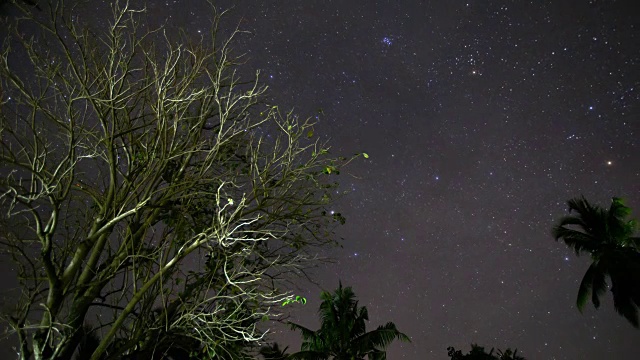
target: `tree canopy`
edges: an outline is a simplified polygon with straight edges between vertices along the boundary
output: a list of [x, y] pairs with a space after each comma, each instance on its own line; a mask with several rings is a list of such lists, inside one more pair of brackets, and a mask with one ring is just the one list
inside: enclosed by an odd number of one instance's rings
[[279, 315], [276, 305], [293, 298], [284, 285], [315, 261], [317, 248], [334, 244], [333, 226], [345, 222], [341, 215], [327, 212], [336, 184], [332, 179], [349, 159], [331, 157], [328, 146], [313, 134], [313, 123], [266, 103], [266, 87], [260, 84], [258, 74], [246, 81], [239, 76], [242, 60], [231, 51], [235, 39], [243, 33], [236, 29], [225, 39], [218, 37], [222, 14], [211, 5], [211, 32], [196, 43], [182, 32], [148, 28], [140, 10], [120, 1], [111, 3], [112, 16], [105, 29], [90, 30], [78, 21], [74, 8], [59, 0], [43, 10], [15, 19], [0, 55], [0, 174], [0, 240], [2, 251], [14, 261], [19, 289], [12, 293], [13, 310], [5, 316], [16, 338], [21, 359], [70, 359], [81, 349], [84, 359], [152, 358], [183, 349], [206, 357], [233, 357], [240, 344], [252, 343], [265, 336], [259, 322]]
[[301, 351], [290, 355], [290, 359], [329, 359], [344, 360], [353, 359], [358, 360], [366, 357], [370, 360], [386, 358], [386, 348], [396, 339], [403, 341], [410, 342], [409, 337], [397, 330], [396, 325], [390, 322], [380, 326], [376, 329], [368, 332], [366, 330], [366, 321], [369, 321], [367, 307], [359, 307], [353, 291], [351, 287], [343, 288], [341, 282], [338, 288], [332, 293], [325, 291], [321, 293], [322, 302], [318, 311], [321, 322], [320, 330], [314, 331], [295, 323], [290, 323], [291, 328], [301, 332], [303, 339]]

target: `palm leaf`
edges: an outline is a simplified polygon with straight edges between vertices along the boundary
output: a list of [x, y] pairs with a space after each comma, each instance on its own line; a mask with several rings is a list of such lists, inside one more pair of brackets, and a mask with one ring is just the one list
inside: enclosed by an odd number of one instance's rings
[[614, 300], [614, 307], [617, 312], [624, 317], [635, 327], [639, 328], [638, 309], [640, 305], [640, 254], [635, 249], [629, 248], [624, 248], [618, 250], [610, 256], [610, 274], [612, 285], [611, 289]]
[[367, 308], [363, 306], [359, 310], [359, 312], [357, 316], [354, 320], [350, 333], [350, 339], [356, 338], [366, 332], [366, 321], [369, 320]]
[[553, 235], [557, 242], [560, 238], [569, 247], [575, 251], [576, 255], [579, 255], [584, 252], [593, 253], [597, 248], [598, 243], [595, 238], [588, 234], [572, 229], [568, 228], [563, 225], [559, 225], [553, 228]]
[[316, 332], [298, 324], [292, 322], [288, 322], [290, 329], [296, 331], [296, 330], [301, 332], [302, 334], [303, 340], [306, 340], [314, 337], [317, 335]]
[[595, 308], [599, 308], [600, 304], [600, 297], [606, 292], [607, 288], [606, 277], [606, 273], [601, 269], [600, 264], [596, 264], [596, 270], [594, 273], [592, 281], [592, 302]]
[[296, 330], [301, 332], [303, 340], [301, 348], [303, 350], [318, 350], [327, 348], [326, 343], [323, 338], [320, 332], [316, 332], [298, 324], [290, 322], [288, 324], [292, 330]]
[[366, 333], [357, 338], [352, 341], [360, 350], [375, 348], [373, 349], [383, 350], [396, 339], [406, 342], [411, 342], [408, 336], [398, 331], [395, 324], [389, 321], [387, 324], [380, 326], [375, 330]]
[[584, 276], [580, 284], [576, 304], [578, 309], [581, 313], [591, 293], [592, 289], [594, 274], [597, 270], [595, 264], [591, 264]]
[[628, 320], [635, 328], [639, 328], [638, 307], [639, 303], [630, 296], [625, 289], [629, 284], [619, 283], [619, 279], [612, 280], [612, 288], [614, 303], [614, 307], [617, 312]]

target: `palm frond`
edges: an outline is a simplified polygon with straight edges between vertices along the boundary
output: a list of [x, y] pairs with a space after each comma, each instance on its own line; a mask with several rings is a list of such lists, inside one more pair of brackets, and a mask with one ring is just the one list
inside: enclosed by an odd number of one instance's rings
[[610, 256], [609, 274], [612, 282], [611, 290], [614, 298], [614, 307], [617, 312], [624, 317], [635, 327], [639, 328], [638, 309], [640, 305], [640, 253], [631, 248], [620, 249]]
[[632, 220], [627, 221], [626, 218], [631, 214], [631, 209], [623, 204], [623, 200], [619, 198], [613, 198], [612, 203], [608, 212], [608, 228], [609, 234], [612, 240], [619, 239], [625, 239], [633, 235], [637, 226], [636, 222]]
[[607, 288], [606, 277], [607, 273], [602, 268], [599, 264], [595, 264], [596, 271], [594, 271], [592, 282], [592, 302], [595, 308], [599, 308], [600, 304], [600, 297], [606, 292]]
[[363, 306], [359, 310], [358, 314], [355, 318], [353, 322], [349, 336], [351, 339], [356, 338], [366, 332], [366, 321], [369, 321], [367, 308]]
[[292, 322], [288, 322], [290, 329], [296, 331], [300, 331], [302, 335], [303, 340], [302, 345], [302, 350], [317, 349], [324, 348], [324, 343], [320, 334], [317, 332], [300, 325]]
[[567, 246], [575, 251], [576, 255], [579, 255], [584, 252], [591, 253], [597, 249], [598, 243], [594, 237], [587, 233], [568, 228], [562, 225], [559, 225], [553, 228], [553, 235], [557, 242], [560, 238]]
[[631, 212], [630, 208], [625, 205], [622, 199], [614, 197], [608, 209], [592, 205], [583, 197], [568, 200], [569, 210], [575, 214], [563, 217], [553, 229], [553, 234], [556, 240], [561, 240], [579, 255], [585, 252], [590, 252], [593, 262], [583, 277], [580, 285], [576, 302], [578, 309], [582, 311], [590, 294], [593, 305], [597, 308], [600, 306], [600, 299], [607, 289], [607, 276], [611, 281], [611, 290], [613, 294], [615, 310], [623, 316], [635, 327], [639, 327], [638, 308], [640, 304], [640, 238], [633, 236], [638, 228], [637, 221], [628, 219]]
[[327, 292], [321, 292], [321, 299], [323, 300], [320, 305], [318, 310], [318, 314], [320, 318], [322, 326], [334, 327], [339, 323], [339, 319], [338, 310], [335, 305], [334, 297], [331, 293]]
[[621, 219], [628, 217], [631, 213], [631, 209], [624, 204], [623, 198], [613, 197], [608, 213], [610, 218]]
[[582, 312], [592, 290], [594, 274], [597, 270], [595, 264], [591, 264], [584, 276], [580, 284], [578, 293], [577, 298], [576, 304], [579, 311]]
[[583, 219], [579, 216], [569, 215], [567, 215], [562, 217], [558, 223], [558, 226], [576, 226], [583, 230], [584, 231], [589, 228], [589, 225], [585, 223]]
[[632, 297], [626, 296], [616, 295], [615, 289], [620, 287], [612, 287], [612, 291], [614, 292], [614, 307], [617, 312], [625, 318], [636, 328], [640, 328], [640, 325], [638, 315], [638, 303], [633, 301]]
[[396, 339], [406, 342], [411, 342], [408, 336], [398, 331], [395, 324], [389, 321], [387, 324], [380, 326], [375, 330], [366, 333], [353, 340], [352, 343], [356, 344], [358, 348], [364, 349], [368, 348], [369, 349], [374, 348], [379, 350], [383, 350]]

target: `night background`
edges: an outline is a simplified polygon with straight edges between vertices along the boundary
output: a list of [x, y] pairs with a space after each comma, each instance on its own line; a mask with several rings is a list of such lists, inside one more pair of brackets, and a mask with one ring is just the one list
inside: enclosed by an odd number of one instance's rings
[[[321, 290], [335, 290], [340, 279], [345, 286], [352, 286], [360, 302], [370, 310], [369, 330], [390, 320], [412, 339], [412, 343], [393, 342], [387, 353], [389, 359], [445, 359], [448, 345], [467, 351], [471, 342], [491, 348], [517, 348], [527, 359], [638, 359], [640, 332], [614, 312], [610, 292], [597, 312], [589, 302], [582, 315], [574, 305], [580, 281], [590, 262], [587, 257], [580, 258], [550, 235], [553, 224], [567, 212], [566, 200], [580, 195], [607, 208], [613, 196], [623, 197], [638, 219], [640, 212], [640, 38], [640, 8], [632, 1], [216, 1], [220, 9], [234, 7], [224, 21], [230, 31], [237, 25], [252, 33], [242, 36], [234, 49], [247, 55], [243, 71], [261, 70], [261, 80], [269, 86], [272, 102], [303, 116], [319, 116], [315, 133], [330, 140], [333, 154], [369, 153], [369, 159], [355, 161], [338, 176], [342, 189], [350, 191], [335, 207], [348, 221], [337, 231], [345, 246], [320, 255], [333, 257], [336, 262], [313, 271], [317, 286], [303, 281], [295, 292], [309, 299], [306, 305], [293, 305], [291, 320], [314, 329], [320, 325], [316, 315]], [[147, 2], [150, 23], [164, 22], [183, 27], [197, 39], [209, 28], [208, 5], [200, 1], [151, 1]], [[271, 337], [290, 350], [299, 350], [300, 334], [282, 328]]]

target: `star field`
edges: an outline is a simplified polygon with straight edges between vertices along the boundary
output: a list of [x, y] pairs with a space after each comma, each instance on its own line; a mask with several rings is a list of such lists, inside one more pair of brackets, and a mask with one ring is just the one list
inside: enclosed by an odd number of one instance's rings
[[[610, 298], [598, 312], [589, 307], [582, 315], [574, 307], [578, 284], [589, 263], [552, 239], [549, 229], [566, 211], [565, 200], [582, 194], [604, 205], [613, 196], [625, 197], [632, 208], [640, 209], [637, 184], [640, 179], [638, 132], [639, 41], [630, 1], [553, 2], [391, 2], [361, 3], [332, 1], [291, 3], [236, 1], [232, 15], [254, 34], [242, 42], [251, 67], [262, 69], [276, 102], [297, 109], [301, 116], [322, 108], [318, 132], [331, 137], [335, 153], [369, 152], [371, 159], [352, 165], [339, 180], [350, 193], [337, 205], [348, 220], [340, 231], [345, 247], [323, 255], [335, 256], [337, 263], [317, 270], [316, 278], [323, 289], [334, 289], [339, 279], [354, 287], [362, 305], [369, 307], [372, 327], [390, 320], [412, 337], [412, 344], [393, 344], [388, 358], [445, 359], [447, 345], [466, 349], [471, 342], [503, 348], [516, 347], [530, 359], [635, 359], [639, 334], [612, 310]], [[292, 314], [293, 320], [314, 328], [320, 289], [307, 283], [300, 286], [309, 303]], [[275, 335], [279, 342], [297, 349], [300, 335], [284, 330]]]
[[[552, 239], [551, 227], [567, 210], [565, 201], [580, 195], [605, 206], [612, 196], [622, 196], [640, 219], [640, 47], [638, 13], [633, 1], [373, 1], [237, 1], [219, 1], [219, 8], [233, 7], [224, 24], [251, 31], [236, 44], [237, 52], [246, 54], [248, 73], [258, 68], [274, 102], [285, 108], [294, 108], [300, 116], [318, 116], [317, 134], [331, 139], [332, 153], [349, 155], [366, 151], [371, 157], [353, 162], [338, 178], [342, 191], [349, 191], [334, 207], [348, 219], [338, 232], [344, 246], [320, 255], [334, 257], [336, 262], [313, 271], [319, 286], [303, 282], [296, 292], [309, 300], [305, 306], [293, 306], [292, 321], [314, 329], [319, 325], [316, 315], [321, 289], [334, 290], [340, 279], [345, 286], [352, 286], [359, 300], [370, 312], [369, 329], [391, 320], [412, 339], [412, 343], [394, 343], [388, 350], [388, 359], [445, 359], [448, 345], [467, 351], [472, 342], [491, 348], [517, 348], [527, 359], [636, 359], [640, 350], [640, 333], [614, 312], [610, 293], [598, 311], [589, 304], [582, 315], [574, 306], [579, 283], [589, 263]], [[148, 1], [148, 17], [159, 24], [166, 19], [199, 39], [208, 25], [206, 3], [187, 7], [179, 1]], [[300, 335], [280, 328], [272, 338], [293, 350], [299, 349]]]
[[[362, 304], [368, 306], [373, 326], [392, 320], [413, 339], [413, 344], [393, 344], [388, 358], [445, 359], [447, 345], [465, 348], [472, 342], [499, 347], [516, 347], [530, 359], [629, 359], [636, 358], [638, 333], [613, 311], [610, 300], [597, 312], [590, 308], [582, 315], [575, 309], [576, 290], [588, 263], [551, 239], [550, 228], [566, 211], [565, 200], [581, 194], [605, 205], [611, 196], [624, 196], [632, 208], [640, 209], [637, 184], [640, 178], [638, 132], [638, 40], [631, 2], [487, 2], [379, 2], [372, 4], [334, 1], [282, 3], [235, 1], [235, 16], [241, 17], [254, 35], [243, 44], [253, 67], [264, 69], [274, 98], [303, 112], [323, 108], [318, 131], [331, 137], [335, 153], [369, 152], [371, 159], [352, 166], [340, 180], [351, 192], [339, 205], [348, 222], [340, 231], [345, 247], [330, 253], [338, 262], [316, 272], [323, 289], [333, 289], [339, 280], [353, 286]], [[300, 285], [310, 303], [292, 315], [295, 321], [313, 328], [319, 325], [315, 315], [320, 290], [311, 285]], [[275, 338], [296, 350], [299, 335], [285, 330]]]

